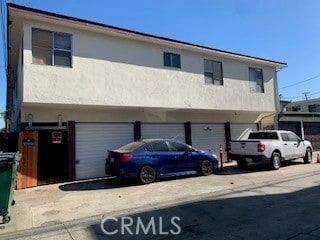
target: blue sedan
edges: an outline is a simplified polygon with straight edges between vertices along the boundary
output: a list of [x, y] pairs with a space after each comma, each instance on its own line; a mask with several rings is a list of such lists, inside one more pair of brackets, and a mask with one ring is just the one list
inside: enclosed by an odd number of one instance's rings
[[198, 150], [186, 144], [172, 140], [160, 139], [147, 139], [149, 140], [144, 140], [132, 142], [116, 150], [109, 151], [109, 155], [106, 161], [105, 169], [107, 174], [115, 175], [120, 179], [138, 179], [141, 183], [146, 184], [154, 182], [158, 178], [170, 177], [195, 174], [209, 175], [216, 171], [218, 167], [218, 161], [213, 154], [200, 150]]

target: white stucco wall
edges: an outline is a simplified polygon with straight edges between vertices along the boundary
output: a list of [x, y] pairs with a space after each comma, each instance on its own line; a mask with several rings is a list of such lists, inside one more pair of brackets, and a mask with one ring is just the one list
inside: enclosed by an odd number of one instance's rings
[[24, 122], [28, 122], [28, 114], [32, 114], [33, 118], [33, 122], [51, 122], [58, 123], [58, 116], [61, 115], [63, 122], [71, 121], [82, 122], [133, 122], [138, 121], [145, 122], [168, 123], [181, 123], [189, 121], [193, 123], [224, 123], [228, 121], [235, 123], [252, 123], [259, 119], [259, 112], [252, 112], [240, 113], [221, 111], [206, 112], [189, 111], [191, 112], [176, 111], [152, 110], [124, 109], [95, 109], [91, 107], [81, 108], [66, 108], [62, 106], [53, 106], [47, 107], [43, 105], [42, 106], [37, 105], [37, 106], [22, 106], [21, 121]]
[[[187, 109], [225, 110], [275, 112], [274, 81], [275, 69], [271, 67], [256, 65], [252, 63], [207, 55], [201, 53], [133, 40], [126, 39], [88, 31], [46, 23], [28, 21], [24, 22], [24, 66], [23, 103], [38, 103], [106, 106], [129, 107]], [[52, 66], [37, 65], [32, 63], [31, 41], [31, 31], [32, 27], [49, 30], [64, 32], [72, 34], [73, 62], [72, 68]], [[223, 62], [224, 86], [208, 85], [204, 84], [204, 59], [210, 59]], [[265, 93], [250, 93], [249, 86], [248, 67], [257, 67], [263, 69], [264, 85]], [[181, 55], [181, 69], [168, 68], [163, 66], [163, 51], [173, 52]]]
[[[23, 67], [22, 62], [23, 64], [22, 53], [23, 49], [20, 48], [18, 59], [18, 66], [15, 84], [14, 87], [12, 99], [12, 103], [11, 120], [11, 128], [16, 130], [17, 124], [20, 120], [19, 117], [21, 113], [21, 107], [23, 95], [22, 96], [23, 76]], [[21, 41], [22, 43], [22, 39], [21, 37]]]

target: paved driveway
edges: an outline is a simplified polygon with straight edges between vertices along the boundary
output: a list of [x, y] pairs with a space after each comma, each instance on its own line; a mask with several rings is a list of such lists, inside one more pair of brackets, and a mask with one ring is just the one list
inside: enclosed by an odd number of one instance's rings
[[[279, 171], [270, 171], [253, 166], [246, 171], [241, 171], [233, 164], [227, 164], [226, 171], [218, 175], [213, 175], [206, 177], [197, 177], [183, 178], [146, 185], [139, 185], [119, 186], [109, 179], [101, 179], [89, 181], [50, 185], [17, 191], [15, 199], [17, 203], [11, 210], [12, 221], [8, 224], [0, 226], [0, 239], [111, 239], [101, 229], [100, 223], [103, 218], [112, 216], [117, 217], [117, 221], [113, 220], [107, 221], [104, 226], [106, 231], [118, 230], [117, 234], [113, 235], [113, 239], [151, 239], [156, 238], [189, 239], [193, 238], [206, 239], [320, 239], [320, 164], [314, 164], [304, 165], [301, 160], [286, 164]], [[146, 236], [141, 230], [136, 236], [137, 225], [139, 221], [146, 227], [153, 218], [155, 228], [152, 224]], [[129, 216], [133, 219], [132, 225], [124, 229], [124, 235], [121, 234], [121, 215], [124, 223], [130, 223]], [[179, 235], [173, 235], [179, 231]]]

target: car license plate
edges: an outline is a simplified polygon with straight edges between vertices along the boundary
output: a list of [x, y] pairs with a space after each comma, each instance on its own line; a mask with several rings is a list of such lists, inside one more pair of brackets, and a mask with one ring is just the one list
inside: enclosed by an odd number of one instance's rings
[[246, 160], [245, 158], [246, 162], [251, 163], [252, 162], [252, 158], [246, 158]]
[[110, 164], [113, 164], [114, 162], [114, 158], [110, 158]]

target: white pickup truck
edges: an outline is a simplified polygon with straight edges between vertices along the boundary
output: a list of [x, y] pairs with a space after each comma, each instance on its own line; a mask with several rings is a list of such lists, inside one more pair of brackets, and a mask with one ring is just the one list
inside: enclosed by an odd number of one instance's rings
[[303, 158], [304, 163], [312, 163], [312, 147], [310, 141], [300, 139], [294, 132], [279, 130], [271, 130], [269, 131], [259, 131], [251, 132], [246, 140], [232, 140], [230, 143], [230, 157], [232, 160], [236, 160], [240, 168], [246, 168], [248, 164], [252, 163], [261, 164], [269, 164], [272, 169], [279, 169], [281, 165], [281, 161]]

